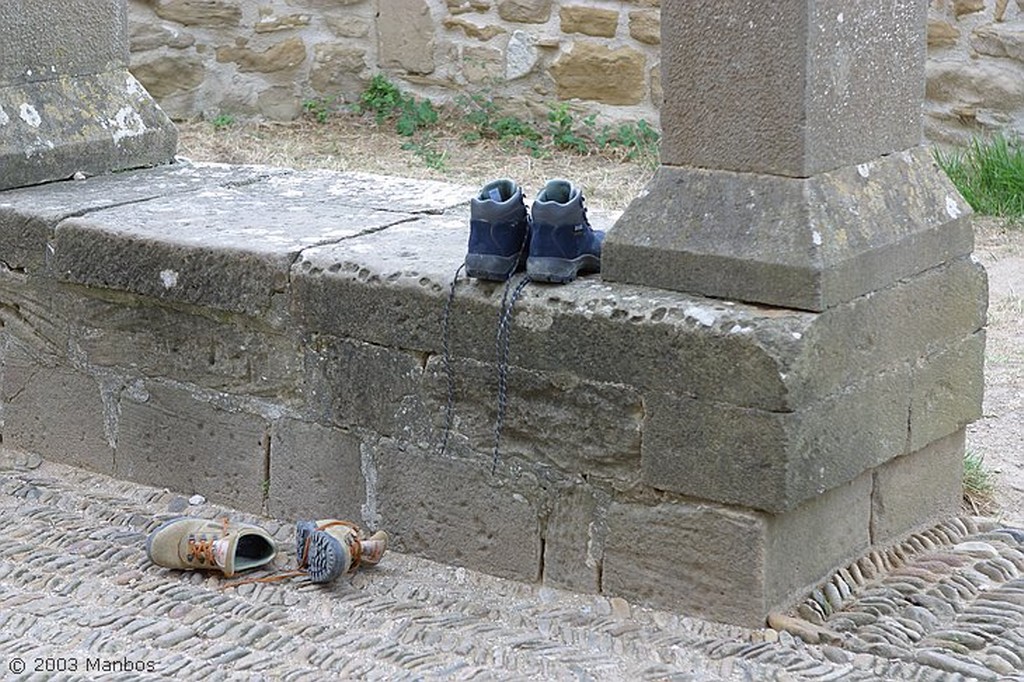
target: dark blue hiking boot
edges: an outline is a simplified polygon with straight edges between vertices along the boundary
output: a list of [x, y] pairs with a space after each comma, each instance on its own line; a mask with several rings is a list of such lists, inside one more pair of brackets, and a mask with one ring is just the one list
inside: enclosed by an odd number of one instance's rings
[[565, 180], [550, 180], [538, 195], [532, 207], [532, 221], [527, 270], [528, 278], [536, 281], [564, 283], [574, 280], [580, 272], [596, 272], [600, 270], [600, 261], [604, 232], [592, 229], [587, 219], [583, 196], [579, 188]]
[[471, 203], [470, 238], [465, 262], [467, 275], [474, 278], [499, 281], [506, 281], [522, 266], [527, 252], [529, 232], [529, 221], [521, 190], [513, 180], [502, 179], [487, 183]]

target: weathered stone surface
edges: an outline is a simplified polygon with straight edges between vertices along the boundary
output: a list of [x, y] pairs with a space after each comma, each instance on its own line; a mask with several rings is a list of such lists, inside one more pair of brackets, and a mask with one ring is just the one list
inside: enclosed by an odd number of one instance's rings
[[61, 76], [85, 76], [124, 69], [128, 64], [127, 5], [119, 0], [70, 0], [61, 4], [59, 9], [47, 4], [28, 1], [0, 2], [0, 33], [5, 37], [0, 44], [0, 93], [5, 87], [55, 79]]
[[369, 428], [380, 434], [414, 440], [414, 432], [422, 428], [422, 399], [419, 392], [423, 368], [420, 358], [410, 353], [345, 339], [316, 337], [307, 353], [307, 402], [316, 420], [346, 428]]
[[240, 72], [253, 72], [270, 73], [295, 68], [306, 60], [306, 47], [304, 41], [298, 37], [293, 37], [280, 42], [265, 50], [260, 51], [242, 46], [228, 46], [217, 48], [216, 53], [218, 62], [235, 62]]
[[669, 395], [646, 395], [644, 403], [647, 411], [642, 448], [643, 481], [653, 488], [681, 493], [693, 497], [777, 512], [791, 510], [810, 498], [856, 478], [865, 471], [906, 452], [910, 411], [910, 380], [908, 372], [895, 370], [854, 385], [839, 393], [792, 413], [769, 412]]
[[766, 595], [770, 610], [789, 605], [806, 595], [811, 585], [820, 584], [822, 579], [868, 550], [873, 540], [870, 532], [873, 473], [868, 472], [847, 483], [824, 492], [791, 511], [767, 517], [766, 562]]
[[917, 363], [927, 352], [937, 347], [950, 347], [977, 332], [985, 325], [987, 300], [987, 280], [985, 270], [969, 256], [950, 262], [828, 310], [820, 315], [799, 341], [805, 345], [797, 360], [785, 369], [792, 404], [800, 404], [819, 396], [839, 391], [862, 378], [895, 366]]
[[187, 493], [197, 492], [212, 501], [231, 505], [245, 511], [260, 512], [263, 501], [263, 490], [270, 442], [268, 426], [262, 417], [238, 411], [230, 411], [214, 404], [207, 397], [196, 395], [185, 389], [148, 382], [139, 382], [121, 395], [117, 435], [117, 453], [114, 475], [135, 481], [169, 488]]
[[661, 27], [660, 10], [641, 10], [639, 11], [631, 11], [628, 16], [628, 22], [630, 36], [639, 42], [650, 45], [661, 45]]
[[491, 7], [491, 3], [487, 0], [446, 0], [446, 6], [451, 14], [456, 15], [471, 12], [487, 12]]
[[[568, 372], [588, 380], [636, 386], [643, 391], [675, 392], [682, 386], [696, 398], [775, 412], [796, 410], [876, 373], [916, 361], [931, 343], [953, 343], [975, 332], [984, 323], [985, 273], [968, 259], [962, 259], [818, 315], [726, 304], [697, 297], [619, 286], [613, 289], [590, 277], [556, 289], [527, 286], [512, 318], [512, 362], [515, 367], [546, 372]], [[355, 337], [371, 343], [430, 352], [440, 352], [440, 318], [450, 278], [465, 255], [465, 217], [454, 215], [396, 225], [385, 231], [355, 239], [341, 247], [329, 246], [305, 251], [293, 270], [298, 316], [314, 330]], [[501, 297], [501, 287], [463, 280], [451, 314], [453, 353], [493, 363], [493, 337], [490, 332]]]
[[[768, 409], [784, 409], [787, 395], [776, 360], [762, 347], [778, 347], [781, 354], [796, 342], [792, 334], [805, 332], [813, 318], [809, 314], [784, 310], [767, 317], [757, 309], [634, 287], [610, 287], [593, 278], [582, 278], [564, 287], [527, 287], [516, 306], [511, 335], [512, 365], [547, 372], [567, 372], [595, 381], [673, 390], [685, 385], [693, 394], [745, 405], [772, 405]], [[465, 256], [465, 216], [453, 214], [400, 224], [344, 244], [304, 250], [292, 273], [298, 319], [312, 331], [349, 336], [374, 344], [432, 352], [440, 351], [440, 318], [451, 277]], [[493, 325], [501, 299], [502, 286], [462, 280], [452, 313], [452, 350], [458, 356], [493, 362]]]
[[216, 188], [232, 184], [247, 184], [274, 174], [283, 174], [287, 171], [215, 164], [191, 164], [177, 163], [152, 169], [101, 175], [82, 181], [68, 181], [21, 189], [6, 190], [0, 198], [0, 258], [8, 267], [33, 273], [45, 267], [52, 255], [48, 244], [58, 223], [68, 217], [85, 214], [124, 203], [134, 203], [158, 197]]
[[920, 449], [890, 461], [875, 470], [872, 498], [871, 535], [874, 544], [885, 544], [909, 532], [929, 525], [955, 514], [959, 510], [962, 494], [964, 443], [964, 431], [961, 429]]
[[361, 17], [346, 15], [341, 16], [328, 16], [322, 17], [327, 26], [333, 33], [339, 37], [358, 38], [368, 36], [370, 28], [370, 20]]
[[985, 102], [987, 107], [996, 111], [1009, 112], [1024, 106], [1024, 67], [1007, 60], [977, 60], [964, 64], [933, 60], [928, 63], [926, 97], [933, 103]]
[[173, 159], [177, 145], [177, 133], [167, 117], [135, 79], [126, 71], [116, 70], [93, 75], [34, 82], [0, 88], [0, 166], [5, 170], [0, 177], [0, 190], [69, 178], [77, 172], [93, 174], [168, 163]]
[[291, 419], [283, 419], [274, 423], [271, 432], [268, 499], [267, 506], [270, 513], [283, 518], [305, 519], [340, 518], [358, 522], [362, 517], [362, 507], [365, 501], [366, 489], [361, 469], [360, 439], [348, 432]]
[[982, 330], [961, 341], [949, 345], [919, 360], [913, 369], [909, 449], [914, 452], [951, 433], [959, 432], [965, 426], [981, 417], [984, 385], [984, 364], [985, 332]]
[[660, 64], [656, 64], [650, 71], [650, 83], [651, 99], [653, 106], [659, 109], [663, 105], [664, 95], [662, 81], [662, 72]]
[[563, 33], [576, 33], [598, 37], [614, 37], [618, 28], [619, 14], [618, 10], [596, 8], [583, 5], [565, 5], [560, 8], [559, 13], [560, 28]]
[[314, 49], [314, 60], [310, 73], [310, 85], [319, 92], [334, 94], [351, 86], [348, 80], [361, 73], [366, 67], [366, 51], [361, 48], [351, 46], [345, 43], [327, 43], [316, 45]]
[[[282, 176], [240, 187], [216, 188], [190, 197], [188, 204], [179, 197], [160, 197], [147, 202], [117, 207], [66, 220], [57, 227], [54, 243], [56, 268], [63, 280], [126, 291], [165, 300], [196, 304], [258, 316], [271, 313], [274, 295], [284, 291], [288, 283], [288, 270], [296, 255], [306, 246], [331, 242], [409, 219], [408, 215], [386, 211], [352, 211], [353, 205], [334, 192], [341, 178], [336, 175], [308, 175], [299, 186]], [[171, 228], [175, 238], [165, 238]], [[263, 219], [254, 224], [253, 215]]]
[[525, 23], [546, 23], [550, 17], [552, 5], [552, 0], [499, 0], [497, 5], [499, 17], [506, 21]]
[[481, 26], [467, 19], [459, 17], [448, 17], [443, 20], [443, 25], [450, 30], [459, 30], [468, 37], [477, 39], [483, 41], [487, 41], [498, 35], [506, 33], [506, 29], [500, 26], [490, 25]]
[[517, 30], [512, 33], [506, 46], [506, 59], [505, 76], [511, 81], [528, 75], [533, 71], [539, 60], [539, 52], [535, 37], [526, 32]]
[[641, 52], [629, 47], [614, 49], [599, 44], [577, 41], [552, 64], [550, 72], [556, 84], [559, 100], [577, 98], [598, 101], [606, 104], [621, 105], [638, 104], [644, 95], [644, 74], [646, 67], [646, 58]]
[[[925, 58], [925, 46], [921, 29], [925, 25], [927, 4], [910, 0], [895, 2], [882, 24], [873, 0], [852, 0], [839, 8], [831, 4], [775, 3], [750, 3], [736, 9], [728, 21], [722, 21], [718, 0], [700, 0], [693, 2], [665, 4], [661, 20], [672, 31], [695, 39], [666, 41], [661, 51], [665, 78], [670, 83], [661, 113], [662, 130], [661, 161], [669, 165], [807, 177], [919, 145], [921, 134], [920, 90]], [[884, 30], [886, 40], [863, 39]], [[735, 74], [757, 74], [746, 79]]]
[[3, 447], [36, 453], [47, 459], [104, 473], [113, 473], [114, 451], [110, 441], [100, 383], [97, 379], [67, 367], [51, 364], [38, 355], [26, 352], [20, 344], [14, 344], [8, 337], [3, 350], [2, 382]]
[[981, 11], [985, 9], [985, 0], [953, 0], [952, 4], [955, 16], [959, 17], [968, 14]]
[[274, 14], [270, 8], [261, 8], [261, 15], [254, 27], [255, 33], [270, 33], [287, 30], [292, 30], [303, 27], [308, 26], [312, 18], [310, 14], [284, 14], [280, 15]]
[[602, 257], [602, 278], [732, 299], [820, 311], [878, 289], [972, 251], [973, 237], [969, 222], [970, 209], [936, 165], [928, 148], [920, 148], [803, 179], [662, 165], [643, 196], [636, 198], [607, 237]]
[[427, 0], [379, 0], [377, 17], [378, 57], [381, 65], [388, 68], [400, 68], [412, 74], [430, 74], [435, 70], [434, 47], [435, 29]]
[[972, 48], [980, 54], [1000, 58], [1010, 58], [1024, 63], [1024, 24], [1017, 22], [1012, 24], [988, 24], [977, 27], [972, 31], [970, 42]]
[[952, 46], [956, 44], [960, 36], [960, 32], [958, 28], [948, 21], [941, 19], [929, 18], [927, 26], [927, 47], [930, 49], [938, 49]]
[[154, 11], [162, 18], [188, 26], [219, 27], [229, 27], [239, 25], [242, 17], [242, 11], [238, 0], [155, 0], [153, 7]]
[[166, 55], [134, 62], [131, 68], [132, 75], [143, 85], [150, 94], [159, 99], [177, 92], [191, 90], [202, 84], [206, 75], [205, 65], [202, 59], [195, 55], [186, 54], [173, 56]]
[[32, 359], [47, 365], [58, 364], [69, 348], [69, 325], [67, 296], [51, 281], [2, 267], [0, 271], [0, 327], [8, 339], [16, 339], [19, 346], [27, 352]]
[[592, 593], [600, 591], [600, 578], [604, 547], [604, 537], [607, 532], [604, 510], [594, 490], [586, 486], [580, 485], [555, 493], [553, 510], [547, 520], [544, 536], [544, 569], [542, 577], [544, 584], [576, 591]]
[[146, 298], [94, 290], [77, 296], [67, 304], [72, 321], [72, 336], [76, 354], [90, 365], [128, 370], [133, 376], [171, 379], [227, 393], [295, 401], [304, 359], [297, 339], [242, 317], [214, 315], [200, 309], [182, 310], [157, 304]]
[[[613, 503], [608, 512], [608, 530], [602, 576], [603, 592], [646, 603], [658, 603], [694, 616], [753, 627], [761, 626], [769, 611], [784, 606], [809, 585], [821, 579], [836, 564], [867, 548], [870, 510], [870, 481], [865, 480], [828, 492], [807, 506], [777, 517], [711, 505], [664, 502], [655, 506]], [[834, 523], [828, 534], [821, 533], [823, 515]]]
[[501, 77], [505, 72], [504, 56], [500, 50], [491, 47], [467, 45], [462, 48], [462, 72], [467, 81], [474, 84], [492, 82], [497, 78]]
[[257, 98], [257, 107], [261, 115], [270, 120], [289, 121], [299, 118], [303, 112], [303, 100], [295, 94], [294, 86], [277, 86], [261, 91]]
[[541, 547], [538, 506], [535, 498], [539, 489], [537, 480], [524, 472], [492, 475], [489, 457], [483, 456], [477, 461], [464, 461], [438, 457], [433, 451], [426, 452], [384, 439], [372, 450], [376, 479], [376, 509], [380, 517], [380, 525], [393, 535], [397, 549], [447, 563], [473, 568], [495, 575], [533, 581], [540, 577]]
[[[508, 406], [501, 442], [503, 457], [518, 456], [525, 461], [544, 463], [573, 474], [587, 475], [593, 479], [610, 479], [623, 488], [635, 485], [639, 478], [641, 430], [644, 408], [640, 393], [630, 386], [586, 381], [567, 371], [542, 373], [515, 368], [508, 376]], [[495, 364], [461, 359], [451, 363], [455, 379], [455, 433], [467, 438], [471, 449], [487, 453], [493, 447], [497, 368]], [[447, 395], [442, 359], [434, 358], [427, 365], [429, 386], [428, 405], [438, 433], [442, 427]]]
[[136, 21], [132, 21], [129, 25], [130, 52], [142, 52], [164, 47], [179, 49], [187, 48], [195, 44], [196, 40], [194, 35], [171, 25]]

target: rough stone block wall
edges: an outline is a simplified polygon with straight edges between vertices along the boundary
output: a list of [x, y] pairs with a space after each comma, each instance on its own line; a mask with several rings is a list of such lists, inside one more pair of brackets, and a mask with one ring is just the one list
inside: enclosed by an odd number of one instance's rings
[[[544, 115], [548, 102], [576, 99], [583, 108], [610, 120], [646, 120], [657, 124], [661, 97], [660, 48], [661, 0], [243, 0], [130, 0], [131, 70], [173, 118], [213, 117], [221, 113], [289, 120], [300, 116], [304, 100], [320, 97], [354, 101], [375, 72], [384, 72], [407, 90], [439, 100], [481, 92], [507, 102], [522, 114]], [[926, 120], [925, 132], [930, 141], [964, 143], [973, 134], [996, 129], [1024, 130], [1024, 0], [932, 0], [929, 6]]]
[[925, 135], [932, 141], [944, 143], [963, 143], [975, 135], [996, 130], [1010, 130], [1024, 134], [1024, 0], [931, 0], [927, 32], [928, 52], [925, 112]]
[[658, 0], [343, 0], [334, 3], [322, 0], [130, 0], [131, 70], [175, 119], [222, 113], [290, 119], [300, 115], [303, 101], [315, 97], [356, 99], [374, 73], [383, 71], [408, 90], [437, 100], [480, 91], [517, 105], [521, 114], [543, 114], [547, 102], [580, 98], [607, 118], [656, 120], [661, 94], [659, 62], [660, 24]]

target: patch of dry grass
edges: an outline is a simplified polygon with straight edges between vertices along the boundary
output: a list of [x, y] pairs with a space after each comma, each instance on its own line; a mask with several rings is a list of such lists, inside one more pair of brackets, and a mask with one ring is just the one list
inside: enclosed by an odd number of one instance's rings
[[181, 155], [195, 161], [212, 161], [237, 164], [260, 164], [306, 169], [328, 169], [342, 171], [358, 171], [415, 178], [432, 179], [479, 186], [498, 177], [508, 177], [517, 181], [531, 198], [550, 178], [567, 178], [581, 186], [591, 207], [608, 210], [623, 210], [640, 192], [654, 173], [650, 165], [624, 161], [613, 152], [582, 155], [569, 151], [551, 150], [539, 159], [523, 147], [494, 140], [467, 141], [463, 139], [464, 129], [455, 121], [440, 125], [430, 133], [430, 148], [443, 157], [443, 169], [431, 168], [413, 152], [402, 147], [410, 138], [400, 136], [385, 124], [379, 125], [371, 118], [342, 113], [321, 124], [311, 118], [289, 123], [242, 122], [216, 127], [209, 122], [179, 123]]

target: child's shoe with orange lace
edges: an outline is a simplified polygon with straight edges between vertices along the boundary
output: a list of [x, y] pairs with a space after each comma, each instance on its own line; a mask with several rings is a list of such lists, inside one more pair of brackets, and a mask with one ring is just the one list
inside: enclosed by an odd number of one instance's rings
[[154, 530], [147, 539], [146, 549], [149, 559], [155, 564], [166, 568], [218, 570], [229, 577], [238, 572], [264, 566], [273, 560], [277, 551], [274, 541], [268, 533], [259, 527], [248, 524], [230, 524], [225, 521], [216, 521], [183, 517], [167, 521]]
[[296, 551], [298, 567], [315, 583], [331, 582], [341, 575], [353, 571], [361, 565], [377, 565], [387, 548], [388, 536], [384, 531], [378, 531], [368, 538], [354, 523], [335, 519], [325, 519], [314, 521], [299, 521], [296, 527]]

